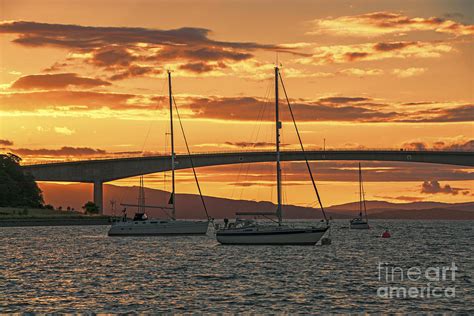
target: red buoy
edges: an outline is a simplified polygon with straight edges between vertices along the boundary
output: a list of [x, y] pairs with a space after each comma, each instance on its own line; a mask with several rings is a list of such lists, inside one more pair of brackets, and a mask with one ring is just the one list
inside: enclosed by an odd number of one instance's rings
[[390, 232], [387, 230], [382, 234], [382, 236], [380, 237], [385, 238], [390, 238], [391, 236]]

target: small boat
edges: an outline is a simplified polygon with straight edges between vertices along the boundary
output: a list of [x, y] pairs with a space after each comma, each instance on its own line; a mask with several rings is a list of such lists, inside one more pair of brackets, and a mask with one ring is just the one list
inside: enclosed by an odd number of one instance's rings
[[276, 212], [246, 212], [236, 213], [237, 216], [277, 216], [277, 223], [260, 223], [254, 220], [237, 218], [234, 223], [229, 223], [227, 219], [224, 220], [224, 228], [216, 227], [216, 238], [219, 243], [229, 245], [314, 245], [321, 239], [329, 228], [329, 222], [324, 211], [314, 180], [308, 161], [305, 156], [306, 163], [317, 198], [324, 216], [326, 225], [323, 227], [313, 226], [293, 227], [283, 223], [282, 218], [282, 192], [281, 179], [280, 156], [280, 131], [282, 124], [279, 120], [279, 100], [278, 89], [280, 80], [283, 88], [293, 121], [300, 143], [302, 152], [304, 153], [304, 149], [285, 88], [277, 65], [275, 68], [275, 98], [276, 120], [276, 151], [277, 199], [278, 203]]
[[[359, 162], [359, 217], [355, 218], [350, 221], [350, 228], [353, 229], [371, 229], [368, 223], [367, 208], [366, 210], [365, 196], [362, 179], [361, 165]], [[363, 218], [363, 211], [365, 216]]]
[[[171, 72], [168, 71], [169, 96], [170, 112], [171, 157], [172, 191], [168, 204], [169, 206], [155, 206], [145, 205], [145, 197], [143, 177], [140, 177], [140, 183], [138, 204], [120, 204], [126, 207], [130, 206], [139, 208], [133, 219], [128, 220], [126, 216], [126, 209], [124, 209], [124, 215], [121, 221], [117, 221], [113, 223], [108, 233], [109, 236], [151, 236], [166, 235], [170, 236], [181, 235], [206, 235], [210, 220], [204, 200], [202, 195], [197, 176], [194, 170], [194, 166], [191, 158], [191, 165], [193, 169], [195, 179], [207, 219], [206, 221], [180, 220], [176, 219], [175, 188], [175, 163], [174, 140], [173, 117], [173, 100], [171, 85]], [[146, 208], [155, 208], [162, 209], [168, 215], [167, 210], [171, 211], [168, 219], [149, 219], [146, 213]], [[186, 145], [189, 154], [189, 149], [186, 141]]]

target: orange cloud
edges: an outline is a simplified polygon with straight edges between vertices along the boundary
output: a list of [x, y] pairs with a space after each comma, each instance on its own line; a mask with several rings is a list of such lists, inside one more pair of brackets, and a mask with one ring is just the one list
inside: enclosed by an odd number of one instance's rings
[[431, 144], [425, 142], [417, 141], [409, 142], [402, 145], [402, 147], [408, 150], [435, 150], [458, 151], [474, 151], [474, 140], [470, 140], [468, 141], [447, 142], [445, 141], [437, 141]]
[[384, 12], [375, 12], [352, 16], [344, 16], [333, 18], [319, 19], [312, 21], [312, 30], [309, 34], [329, 34], [343, 36], [372, 37], [390, 34], [403, 34], [408, 32], [421, 31], [430, 31], [458, 36], [474, 35], [474, 25], [465, 25], [454, 21], [436, 17], [424, 18], [417, 17], [415, 18], [410, 18], [404, 15], [398, 13]]
[[41, 109], [46, 109], [64, 107], [69, 107], [83, 111], [105, 107], [117, 109], [125, 109], [142, 108], [147, 105], [142, 105], [138, 106], [130, 103], [136, 96], [132, 94], [108, 93], [103, 92], [81, 91], [69, 91], [59, 90], [57, 91], [45, 91], [18, 93], [4, 93], [0, 94], [0, 109], [7, 111], [33, 111]]
[[427, 70], [426, 68], [414, 67], [409, 67], [411, 68], [403, 69], [393, 69], [392, 73], [397, 76], [401, 78], [406, 78], [415, 76], [423, 74]]
[[106, 151], [99, 149], [95, 149], [87, 147], [73, 147], [65, 146], [59, 149], [25, 149], [27, 148], [9, 149], [14, 153], [23, 156], [34, 156], [38, 157], [61, 156], [65, 157], [70, 156], [93, 156], [106, 154]]
[[9, 140], [4, 139], [0, 139], [0, 145], [3, 146], [13, 146], [13, 142]]
[[314, 48], [311, 57], [301, 57], [297, 61], [302, 64], [307, 64], [318, 65], [347, 63], [361, 61], [373, 61], [394, 58], [402, 59], [413, 58], [435, 58], [440, 56], [453, 50], [452, 46], [447, 43], [435, 42], [404, 41], [402, 42], [398, 41], [396, 42], [389, 42], [369, 43], [349, 45], [345, 45], [323, 46]]
[[14, 82], [11, 87], [15, 89], [21, 89], [25, 90], [34, 89], [59, 89], [66, 88], [70, 86], [85, 88], [103, 86], [107, 86], [111, 84], [104, 80], [85, 77], [81, 77], [74, 73], [61, 73], [59, 74], [29, 75], [21, 77]]
[[[0, 23], [0, 33], [14, 34], [18, 37], [12, 41], [20, 45], [32, 47], [42, 47], [51, 46], [65, 49], [71, 52], [68, 62], [77, 60], [113, 73], [110, 80], [119, 80], [132, 77], [156, 74], [155, 68], [168, 66], [173, 61], [182, 64], [183, 69], [193, 72], [208, 72], [213, 70], [216, 64], [222, 66], [222, 62], [237, 62], [251, 59], [255, 50], [268, 50], [295, 53], [292, 48], [275, 45], [246, 42], [230, 42], [213, 40], [209, 38], [210, 30], [201, 28], [186, 27], [172, 30], [166, 30], [126, 27], [89, 27], [77, 25], [53, 24], [24, 21], [8, 21]], [[56, 63], [50, 68], [56, 70], [68, 65], [67, 63]]]
[[[316, 100], [292, 100], [292, 106], [297, 120], [304, 122], [322, 122], [326, 121], [343, 122], [364, 122], [368, 123], [389, 122], [417, 123], [424, 122], [469, 122], [474, 121], [474, 104], [452, 104], [448, 105], [434, 102], [430, 103], [422, 102], [422, 106], [408, 107], [395, 103], [381, 103], [367, 97], [336, 96], [323, 98]], [[112, 93], [85, 91], [59, 91], [50, 91], [15, 93], [0, 93], [0, 110], [16, 113], [35, 113], [45, 115], [58, 114], [70, 116], [98, 115], [102, 117], [117, 117], [144, 120], [152, 116], [156, 116], [156, 110], [167, 109], [166, 96]], [[270, 110], [261, 111], [269, 106], [269, 100], [252, 97], [227, 97], [213, 96], [209, 97], [193, 96], [176, 96], [180, 101], [182, 111], [181, 116], [196, 119], [211, 119], [229, 121], [273, 121], [273, 117]], [[282, 106], [281, 110], [282, 120], [291, 120], [287, 106]], [[101, 111], [98, 114], [92, 111]]]

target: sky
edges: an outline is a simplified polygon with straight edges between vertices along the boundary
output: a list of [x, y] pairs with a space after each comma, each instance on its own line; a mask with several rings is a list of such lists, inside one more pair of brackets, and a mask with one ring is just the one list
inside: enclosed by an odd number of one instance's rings
[[[171, 70], [174, 93], [191, 152], [257, 150], [274, 149], [274, 102], [273, 69], [277, 61], [306, 148], [391, 148], [451, 150], [474, 150], [473, 74], [474, 66], [474, 3], [470, 1], [314, 1], [87, 1], [14, 1], [0, 0], [0, 151], [17, 153], [28, 163], [169, 153], [169, 119], [167, 92], [167, 70]], [[474, 174], [470, 168], [426, 164], [362, 162], [367, 199], [397, 202], [423, 201], [472, 202]], [[275, 201], [275, 172], [272, 163], [201, 168], [198, 172], [204, 195]], [[358, 199], [357, 162], [312, 162], [312, 167], [325, 204], [331, 205]], [[303, 163], [283, 163], [286, 203], [312, 206], [316, 200]], [[282, 98], [282, 149], [298, 149], [298, 141]], [[190, 171], [178, 171], [178, 192], [197, 193]], [[146, 176], [145, 186], [169, 189], [169, 175], [155, 174]], [[176, 151], [183, 154], [186, 150], [180, 130], [176, 127]], [[137, 177], [113, 182], [118, 185], [138, 185]]]

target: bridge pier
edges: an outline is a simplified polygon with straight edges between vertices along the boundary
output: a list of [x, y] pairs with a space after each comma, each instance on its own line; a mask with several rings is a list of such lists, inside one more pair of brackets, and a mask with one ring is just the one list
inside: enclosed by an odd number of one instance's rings
[[94, 181], [94, 197], [93, 195], [94, 202], [99, 208], [99, 214], [103, 214], [103, 182], [99, 180], [95, 180], [97, 181]]

